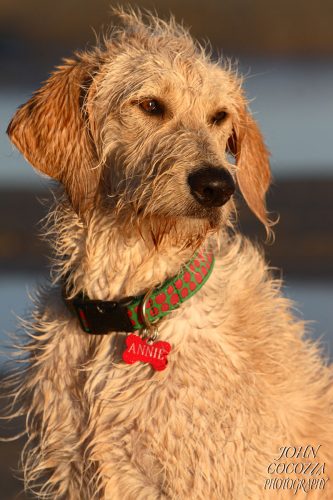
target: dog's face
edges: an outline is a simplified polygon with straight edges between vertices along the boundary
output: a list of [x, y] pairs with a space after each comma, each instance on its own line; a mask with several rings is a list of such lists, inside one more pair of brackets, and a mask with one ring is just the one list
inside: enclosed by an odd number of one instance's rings
[[[101, 82], [95, 100], [94, 116], [103, 117], [100, 124], [103, 161], [105, 165], [103, 186], [106, 194], [113, 193], [122, 207], [131, 205], [134, 212], [172, 217], [208, 218], [212, 220], [219, 220], [223, 205], [229, 200], [234, 190], [232, 167], [227, 160], [227, 143], [232, 131], [232, 116], [237, 113], [237, 88], [225, 72], [201, 59], [180, 52], [176, 59], [172, 50], [159, 47], [154, 54], [143, 49], [134, 54], [122, 55], [112, 61]], [[124, 88], [124, 74], [126, 83]]]
[[[197, 47], [187, 33], [172, 22], [168, 25], [155, 19], [147, 27], [138, 16], [125, 15], [125, 27], [107, 41], [105, 47], [66, 62], [13, 118], [8, 130], [11, 139], [35, 167], [62, 182], [76, 211], [84, 214], [101, 203], [104, 208], [123, 214], [134, 214], [143, 218], [151, 217], [180, 218], [208, 220], [211, 226], [216, 226], [229, 215], [232, 199], [236, 181], [249, 206], [262, 222], [267, 225], [264, 196], [270, 180], [267, 152], [256, 124], [248, 112], [239, 81], [231, 71], [211, 62], [201, 49]], [[230, 152], [235, 158], [235, 165], [228, 161]]]

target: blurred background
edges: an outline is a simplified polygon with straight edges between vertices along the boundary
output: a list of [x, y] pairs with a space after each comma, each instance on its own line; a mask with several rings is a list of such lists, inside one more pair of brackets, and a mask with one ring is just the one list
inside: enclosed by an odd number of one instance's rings
[[[143, 7], [157, 11], [160, 16], [168, 17], [170, 11], [191, 30], [192, 35], [201, 40], [210, 39], [215, 51], [239, 61], [240, 72], [245, 76], [245, 86], [255, 118], [259, 122], [272, 155], [273, 185], [268, 196], [268, 208], [281, 217], [276, 229], [276, 242], [272, 245], [264, 245], [267, 257], [276, 275], [285, 279], [285, 293], [297, 302], [296, 314], [304, 319], [314, 321], [309, 325], [312, 337], [321, 339], [325, 355], [333, 357], [333, 56], [333, 4], [331, 0], [280, 0], [276, 2], [261, 0], [157, 0], [116, 3]], [[110, 0], [58, 0], [54, 2], [42, 0], [0, 0], [0, 176], [0, 341], [2, 348], [6, 342], [6, 333], [16, 329], [15, 314], [22, 316], [30, 307], [28, 294], [47, 272], [49, 246], [38, 238], [38, 222], [48, 210], [40, 201], [48, 197], [49, 181], [38, 176], [10, 144], [5, 133], [8, 124], [17, 107], [26, 101], [64, 56], [69, 56], [73, 50], [87, 47], [95, 41], [94, 31], [99, 32], [111, 23]], [[21, 443], [0, 444], [0, 469], [1, 499], [27, 498], [21, 491], [22, 483], [12, 478], [11, 468], [15, 466]], [[264, 244], [264, 231], [240, 201], [240, 229]], [[0, 373], [6, 372], [5, 353], [0, 357]]]

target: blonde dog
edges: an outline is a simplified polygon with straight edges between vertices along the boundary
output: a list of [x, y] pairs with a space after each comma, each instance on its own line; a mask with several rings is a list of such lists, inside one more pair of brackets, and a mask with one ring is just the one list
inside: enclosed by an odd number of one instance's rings
[[80, 500], [102, 499], [231, 499], [292, 498], [298, 492], [308, 491], [312, 498], [333, 498], [329, 478], [332, 473], [333, 434], [331, 370], [325, 365], [316, 346], [304, 337], [304, 326], [291, 312], [292, 304], [280, 294], [280, 282], [273, 280], [258, 249], [232, 230], [234, 209], [233, 195], [236, 182], [249, 207], [270, 232], [264, 198], [270, 181], [268, 154], [259, 130], [248, 110], [240, 79], [230, 65], [212, 61], [210, 55], [178, 24], [131, 12], [119, 12], [123, 28], [114, 29], [102, 45], [64, 62], [26, 104], [18, 110], [8, 128], [9, 137], [34, 167], [60, 182], [64, 190], [49, 218], [49, 235], [53, 237], [56, 261], [53, 270], [53, 284], [42, 293], [27, 331], [31, 339], [22, 346], [28, 362], [12, 394], [26, 416], [27, 443], [23, 452], [24, 484], [41, 498]]

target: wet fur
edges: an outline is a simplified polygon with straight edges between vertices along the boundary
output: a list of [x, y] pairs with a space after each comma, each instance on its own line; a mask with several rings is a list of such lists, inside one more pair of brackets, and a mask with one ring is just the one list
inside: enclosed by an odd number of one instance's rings
[[[139, 13], [120, 12], [124, 27], [114, 30], [101, 46], [66, 62], [16, 114], [7, 130], [12, 141], [36, 168], [58, 180], [65, 188], [48, 220], [47, 233], [55, 249], [52, 284], [40, 294], [30, 322], [25, 325], [30, 340], [22, 349], [30, 364], [11, 379], [13, 403], [26, 418], [27, 441], [22, 459], [26, 488], [34, 490], [39, 498], [94, 499], [236, 499], [287, 498], [290, 492], [263, 491], [268, 466], [278, 454], [279, 446], [322, 445], [319, 456], [331, 472], [333, 435], [331, 370], [325, 365], [316, 346], [304, 337], [304, 324], [293, 317], [291, 303], [280, 294], [280, 282], [273, 280], [259, 251], [245, 239], [230, 231], [235, 208], [232, 200], [220, 209], [206, 210], [193, 201], [186, 182], [187, 173], [207, 163], [227, 168], [234, 176], [248, 205], [269, 230], [264, 198], [270, 179], [268, 155], [258, 128], [248, 111], [240, 80], [228, 65], [212, 62], [203, 49], [173, 19], [168, 24], [149, 15], [145, 23]], [[83, 332], [62, 300], [62, 279], [67, 278], [67, 294], [85, 291], [90, 298], [115, 299], [141, 293], [175, 275], [200, 246], [212, 248], [216, 256], [215, 270], [203, 289], [160, 323], [159, 338], [173, 344], [168, 367], [164, 372], [154, 372], [148, 364], [125, 365], [121, 359], [125, 335], [118, 331], [106, 336], [91, 336]], [[161, 119], [144, 115], [138, 104], [147, 96], [165, 100], [169, 114]], [[216, 127], [208, 118], [222, 106], [229, 112], [226, 122]], [[314, 491], [312, 498], [331, 498], [330, 481], [324, 491]], [[235, 154], [236, 164], [229, 163], [227, 153]]]

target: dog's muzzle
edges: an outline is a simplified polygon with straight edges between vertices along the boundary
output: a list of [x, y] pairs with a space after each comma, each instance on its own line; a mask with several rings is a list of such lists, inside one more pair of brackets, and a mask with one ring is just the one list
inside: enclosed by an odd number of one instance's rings
[[198, 203], [207, 208], [214, 207], [219, 207], [225, 204], [233, 194], [235, 190], [235, 184], [231, 175], [226, 169], [210, 166], [205, 166], [189, 174], [187, 179], [190, 189], [192, 195]]

